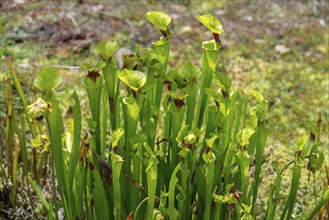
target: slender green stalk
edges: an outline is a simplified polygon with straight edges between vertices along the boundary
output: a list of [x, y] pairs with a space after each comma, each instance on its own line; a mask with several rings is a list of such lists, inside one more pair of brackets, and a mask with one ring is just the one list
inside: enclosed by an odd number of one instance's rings
[[317, 204], [309, 215], [304, 219], [309, 220], [310, 220], [314, 218], [317, 213], [321, 210], [321, 208], [327, 204], [329, 200], [329, 190], [327, 190], [324, 194], [320, 201]]
[[296, 162], [294, 165], [292, 179], [290, 192], [287, 200], [286, 203], [285, 207], [281, 216], [281, 220], [284, 219], [290, 219], [293, 210], [294, 204], [294, 200], [295, 202], [298, 187], [301, 173], [301, 167]]
[[275, 168], [277, 175], [274, 181], [273, 188], [269, 193], [268, 200], [268, 207], [266, 213], [266, 220], [270, 220], [275, 219], [276, 208], [278, 203], [279, 203], [280, 197], [279, 199], [281, 187], [281, 180], [282, 178], [280, 172], [279, 172], [277, 167], [275, 165], [274, 169]]
[[12, 192], [12, 204], [14, 208], [16, 205], [17, 191], [17, 187], [18, 169], [18, 163], [19, 147], [19, 143], [17, 137], [15, 137], [14, 140], [14, 156], [13, 160], [12, 177], [12, 181], [13, 185]]
[[216, 160], [215, 154], [210, 150], [212, 149], [207, 149], [203, 155], [203, 158], [205, 162], [205, 170], [206, 188], [205, 203], [204, 220], [206, 220], [210, 219], [212, 203], [213, 182], [214, 178], [214, 170], [215, 158]]
[[190, 86], [189, 91], [184, 90], [188, 95], [188, 97], [186, 99], [187, 110], [186, 117], [186, 123], [187, 125], [191, 125], [194, 119], [194, 113], [196, 100], [196, 96], [197, 88], [198, 88], [196, 84], [192, 85], [194, 86]]
[[[106, 197], [105, 196], [105, 192], [101, 177], [97, 169], [94, 167], [91, 171], [92, 190], [93, 196], [92, 198], [94, 203], [93, 206], [94, 210], [93, 215], [94, 219], [109, 219], [109, 211]], [[115, 168], [117, 168], [120, 170], [119, 165], [115, 165], [114, 169]]]
[[[83, 209], [84, 207], [83, 202], [84, 204], [84, 197], [85, 195], [85, 200], [87, 199], [86, 194], [86, 168], [84, 162], [83, 155], [79, 155], [81, 156], [79, 161], [75, 169], [73, 181], [72, 186], [72, 191], [75, 196], [74, 195], [75, 203], [75, 216], [81, 219], [83, 215], [84, 211]], [[86, 148], [84, 144], [82, 144], [82, 148]]]
[[72, 186], [74, 175], [78, 161], [79, 153], [81, 138], [81, 109], [79, 100], [77, 95], [75, 91], [72, 96], [72, 97], [75, 102], [73, 108], [72, 106], [73, 112], [73, 120], [74, 118], [73, 127], [73, 140], [68, 170], [69, 174], [69, 185]]
[[268, 132], [263, 123], [261, 121], [258, 126], [255, 128], [255, 132], [254, 136], [256, 140], [255, 139], [256, 153], [255, 176], [253, 177], [255, 178], [253, 194], [253, 198], [252, 203], [253, 204], [252, 211], [253, 216], [255, 219], [255, 206], [257, 198], [258, 191], [260, 180], [260, 174], [262, 166], [263, 156], [264, 151]]
[[122, 212], [121, 206], [122, 202], [121, 201], [121, 194], [120, 175], [123, 162], [123, 161], [122, 157], [121, 157], [113, 152], [112, 152], [111, 156], [112, 160], [113, 174], [113, 184], [114, 194], [114, 198], [115, 204], [114, 202], [115, 212], [115, 219], [117, 220], [121, 220], [121, 210]]
[[177, 163], [178, 159], [178, 144], [176, 140], [175, 139], [178, 135], [178, 133], [182, 125], [186, 108], [186, 106], [185, 105], [180, 107], [178, 107], [173, 104], [172, 103], [169, 107], [169, 112], [170, 110], [172, 124], [171, 127], [171, 136], [173, 141], [171, 147], [171, 152], [170, 165], [170, 169], [172, 169], [173, 170]]
[[148, 152], [149, 154], [150, 152], [151, 156], [148, 162], [148, 166], [145, 171], [147, 174], [148, 194], [148, 204], [147, 215], [147, 219], [152, 219], [154, 207], [155, 197], [156, 190], [157, 184], [157, 170], [158, 160], [156, 156], [157, 155], [153, 153], [151, 149], [146, 142], [145, 144], [144, 142], [144, 146]]
[[179, 202], [178, 210], [180, 213], [181, 220], [182, 219], [187, 219], [187, 216], [190, 216], [191, 211], [189, 206], [191, 201], [190, 202], [190, 197], [187, 196], [192, 194], [189, 191], [189, 177], [190, 171], [188, 167], [189, 164], [187, 158], [182, 162], [181, 167], [181, 177], [182, 191], [185, 198], [181, 199]]
[[110, 111], [110, 116], [111, 130], [115, 130], [116, 128], [116, 119], [117, 121], [116, 114], [116, 106], [118, 103], [116, 102], [118, 93], [117, 95], [116, 91], [117, 91], [116, 87], [118, 86], [117, 83], [117, 71], [113, 64], [109, 63], [103, 69], [104, 78], [106, 82], [106, 86], [107, 90], [109, 107]]
[[7, 173], [11, 176], [12, 172], [13, 154], [12, 152], [14, 152], [13, 146], [14, 144], [14, 133], [15, 129], [14, 124], [15, 119], [13, 118], [15, 117], [13, 103], [13, 98], [12, 91], [10, 88], [10, 92], [8, 97], [7, 108], [6, 124], [5, 137], [5, 141], [6, 145], [5, 148], [7, 152], [7, 157], [9, 162], [8, 169]]
[[176, 176], [181, 167], [181, 166], [180, 162], [175, 168], [170, 179], [169, 190], [169, 218], [172, 219], [178, 219], [179, 217], [179, 213], [175, 207], [175, 191], [176, 185], [179, 180], [178, 180], [177, 176]]
[[171, 148], [169, 147], [172, 143], [174, 141], [170, 139], [171, 135], [171, 126], [172, 128], [171, 121], [171, 114], [168, 107], [169, 107], [169, 102], [170, 98], [169, 96], [165, 96], [162, 103], [163, 103], [163, 137], [168, 139], [168, 141], [163, 141], [162, 144], [162, 151], [163, 153], [166, 157], [165, 161], [168, 162], [170, 161], [171, 153]]
[[229, 182], [230, 177], [231, 173], [231, 164], [233, 164], [233, 161], [235, 157], [234, 150], [235, 152], [236, 144], [233, 143], [235, 142], [230, 142], [231, 138], [232, 131], [231, 130], [234, 122], [233, 121], [234, 111], [235, 105], [234, 96], [232, 96], [232, 97], [224, 99], [223, 109], [220, 109], [220, 110], [224, 116], [224, 122], [223, 129], [225, 133], [222, 139], [220, 144], [224, 146], [225, 149], [227, 149], [224, 156], [223, 172], [224, 176], [224, 186], [226, 186]]
[[101, 120], [101, 132], [100, 136], [101, 142], [101, 154], [99, 155], [104, 155], [104, 153], [106, 146], [107, 129], [108, 125], [107, 125], [109, 106], [107, 100], [107, 93], [105, 89], [103, 89], [101, 95], [102, 103]]
[[[206, 186], [206, 182], [204, 174], [205, 174], [205, 170], [204, 166], [196, 166], [195, 171], [195, 177], [197, 180], [197, 184], [196, 182], [198, 197], [197, 210], [205, 210], [206, 193], [205, 190]], [[205, 212], [201, 211], [197, 213], [196, 218], [197, 219], [203, 219], [203, 215], [204, 213]]]
[[31, 178], [32, 177], [29, 177], [27, 178], [28, 182], [36, 193], [36, 194], [38, 197], [40, 201], [51, 214], [54, 215], [54, 213], [52, 212], [50, 212], [51, 206], [47, 201], [43, 194], [42, 195], [42, 190], [40, 188]]
[[155, 90], [155, 95], [154, 99], [155, 103], [158, 108], [160, 107], [161, 96], [162, 96], [163, 83], [161, 78], [167, 70], [168, 61], [169, 57], [170, 48], [169, 39], [167, 38], [161, 38], [160, 40], [154, 43], [154, 49], [158, 55], [159, 57], [160, 63], [161, 61], [160, 73], [157, 77], [157, 80]]
[[281, 215], [281, 220], [286, 219], [290, 220], [292, 213], [293, 209], [295, 200], [296, 199], [297, 191], [300, 179], [303, 162], [306, 156], [311, 148], [313, 143], [311, 142], [307, 142], [308, 138], [307, 134], [304, 135], [297, 140], [297, 149], [294, 165], [291, 184], [290, 192], [283, 211]]
[[148, 201], [149, 197], [147, 197], [141, 201], [136, 208], [136, 209], [133, 215], [133, 219], [135, 220], [139, 219], [137, 217], [139, 213], [139, 211], [144, 203], [147, 201]]
[[[29, 164], [28, 166], [29, 161], [27, 152], [26, 141], [26, 132], [21, 132], [20, 138], [21, 150], [20, 150], [22, 158], [23, 164], [23, 174], [26, 175], [29, 169]], [[25, 128], [26, 122], [25, 115], [23, 114], [21, 114], [21, 131], [26, 131], [26, 126]]]
[[[21, 100], [25, 114], [26, 114], [26, 118], [29, 118], [29, 115], [27, 109], [27, 100], [24, 94], [24, 92], [21, 85], [18, 77], [14, 68], [10, 57], [9, 56], [7, 57], [6, 58], [10, 68], [10, 72], [13, 79], [16, 90], [17, 90]], [[30, 121], [28, 119], [27, 121], [28, 125], [31, 132], [32, 133], [32, 137], [35, 138], [35, 135], [34, 130]]]

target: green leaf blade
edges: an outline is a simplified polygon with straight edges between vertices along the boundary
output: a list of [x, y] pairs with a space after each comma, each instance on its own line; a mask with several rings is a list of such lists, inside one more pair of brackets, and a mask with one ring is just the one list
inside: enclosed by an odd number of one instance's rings
[[179, 70], [179, 74], [183, 77], [190, 82], [196, 82], [197, 78], [201, 75], [201, 73], [200, 69], [191, 62], [189, 61], [188, 61], [183, 64], [183, 65]]
[[104, 59], [108, 59], [112, 57], [114, 54], [120, 47], [118, 43], [114, 41], [110, 41], [108, 42], [101, 42], [97, 44], [96, 49], [98, 53], [102, 55]]
[[49, 93], [54, 91], [63, 81], [63, 79], [58, 70], [54, 68], [49, 66], [44, 66], [46, 67], [43, 67], [35, 79], [33, 83], [33, 85], [44, 93]]
[[196, 17], [201, 23], [209, 29], [212, 33], [220, 34], [225, 31], [223, 30], [221, 22], [214, 16], [210, 15], [200, 15]]
[[168, 27], [172, 19], [169, 15], [163, 12], [157, 11], [149, 11], [146, 15], [147, 20], [161, 30], [166, 31], [167, 31]]

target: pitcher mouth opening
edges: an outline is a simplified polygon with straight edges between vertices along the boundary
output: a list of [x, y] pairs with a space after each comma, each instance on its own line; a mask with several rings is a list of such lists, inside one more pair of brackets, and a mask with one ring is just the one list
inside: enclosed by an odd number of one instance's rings
[[206, 41], [205, 40], [202, 44], [202, 48], [208, 51], [219, 51], [220, 47], [220, 43], [215, 41], [213, 38], [212, 40]]

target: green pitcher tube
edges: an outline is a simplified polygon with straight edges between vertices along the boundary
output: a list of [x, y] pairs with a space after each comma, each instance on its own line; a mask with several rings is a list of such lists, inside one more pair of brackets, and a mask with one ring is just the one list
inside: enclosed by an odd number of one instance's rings
[[96, 128], [95, 132], [96, 138], [96, 151], [99, 156], [101, 154], [100, 135], [100, 109], [101, 91], [104, 84], [104, 81], [103, 76], [98, 73], [98, 71], [88, 71], [88, 75], [86, 76], [84, 80], [84, 84], [86, 88], [90, 106], [91, 111], [92, 115], [92, 119], [96, 122]]
[[206, 41], [202, 43], [202, 76], [200, 88], [200, 96], [198, 108], [197, 121], [197, 127], [201, 129], [203, 119], [203, 115], [205, 110], [208, 98], [208, 96], [205, 92], [205, 89], [210, 87], [211, 85], [213, 72], [215, 71], [216, 66], [218, 58], [218, 54], [221, 46], [218, 42], [215, 42], [215, 40], [209, 40], [211, 41]]
[[186, 110], [186, 106], [184, 105], [180, 107], [175, 106], [174, 104], [170, 104], [168, 108], [170, 112], [171, 122], [172, 122], [171, 127], [171, 134], [172, 140], [171, 151], [170, 168], [173, 170], [176, 166], [178, 159], [178, 144], [176, 140], [176, 138], [180, 129], [181, 128], [184, 117], [185, 112]]
[[154, 49], [158, 55], [161, 65], [160, 70], [161, 72], [156, 76], [157, 80], [155, 90], [155, 98], [154, 98], [156, 106], [159, 108], [161, 100], [163, 85], [162, 78], [165, 73], [167, 69], [168, 62], [170, 49], [169, 39], [167, 38], [161, 38], [160, 40], [155, 42], [154, 45]]
[[[218, 107], [214, 104], [210, 104], [207, 106], [206, 121], [206, 126], [205, 135], [202, 147], [201, 152], [204, 152], [207, 146], [206, 145], [206, 139], [210, 138], [210, 134], [215, 132], [216, 131], [218, 115]], [[200, 155], [200, 160], [201, 158], [201, 153]], [[215, 153], [216, 155], [216, 152]]]
[[111, 129], [112, 131], [116, 129], [116, 120], [117, 120], [115, 116], [116, 115], [117, 95], [116, 93], [118, 84], [117, 83], [117, 69], [112, 63], [108, 62], [104, 68], [102, 69], [104, 78], [105, 80], [105, 85], [107, 90], [110, 114], [110, 119]]

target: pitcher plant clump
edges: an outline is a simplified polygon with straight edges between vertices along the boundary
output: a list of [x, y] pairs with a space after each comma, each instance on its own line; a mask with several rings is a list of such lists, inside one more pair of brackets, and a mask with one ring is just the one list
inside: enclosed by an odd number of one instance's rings
[[[170, 42], [175, 36], [170, 30], [172, 18], [164, 12], [151, 11], [146, 14], [146, 19], [162, 32], [160, 38], [149, 48], [138, 47], [134, 53], [117, 58], [116, 54], [122, 45], [114, 41], [104, 41], [97, 44], [96, 49], [100, 59], [96, 64], [83, 63], [81, 66], [85, 74], [82, 80], [86, 91], [90, 110], [84, 118], [77, 92], [69, 96], [72, 101], [69, 118], [63, 118], [62, 99], [61, 93], [56, 91], [63, 80], [58, 70], [52, 67], [43, 67], [32, 83], [39, 92], [36, 101], [27, 106], [24, 94], [20, 93], [29, 122], [39, 122], [29, 124], [33, 137], [31, 141], [34, 151], [35, 161], [40, 170], [43, 165], [50, 163], [52, 171], [52, 197], [46, 199], [41, 190], [36, 175], [28, 180], [46, 211], [48, 219], [60, 219], [59, 213], [62, 209], [67, 220], [85, 219], [248, 219], [292, 219], [296, 201], [299, 196], [297, 192], [302, 170], [307, 169], [311, 173], [317, 172], [322, 168], [326, 158], [320, 141], [321, 113], [315, 122], [309, 121], [310, 134], [305, 134], [297, 140], [294, 160], [287, 164], [272, 164], [276, 175], [273, 186], [269, 191], [266, 213], [259, 217], [258, 208], [259, 190], [264, 159], [269, 124], [266, 117], [269, 102], [256, 90], [249, 91], [255, 100], [247, 100], [243, 91], [234, 89], [230, 78], [216, 67], [221, 55], [223, 25], [214, 15], [200, 15], [195, 17], [212, 32], [213, 39], [202, 42], [201, 68], [187, 60], [179, 69], [174, 69], [169, 66]], [[293, 164], [290, 189], [288, 197], [281, 196], [281, 175]], [[329, 200], [329, 191], [317, 194], [317, 204], [311, 213], [305, 213], [306, 219], [312, 219]], [[284, 200], [284, 206], [279, 211], [278, 200]], [[19, 89], [19, 81], [14, 85]], [[251, 102], [256, 104], [250, 107]]]

